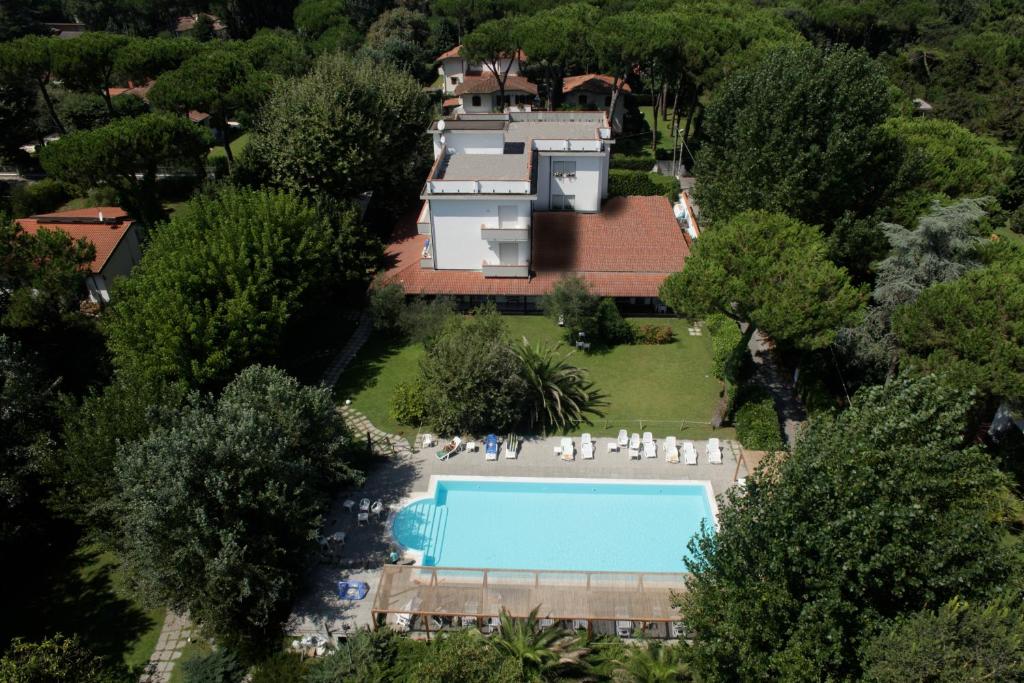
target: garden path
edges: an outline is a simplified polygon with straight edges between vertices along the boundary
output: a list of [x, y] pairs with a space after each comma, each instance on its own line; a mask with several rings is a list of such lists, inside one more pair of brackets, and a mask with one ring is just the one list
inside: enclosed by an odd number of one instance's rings
[[793, 447], [801, 429], [807, 418], [804, 408], [796, 394], [792, 382], [787, 378], [783, 369], [778, 366], [770, 338], [759, 330], [755, 330], [748, 344], [752, 359], [755, 365], [755, 380], [767, 389], [772, 395], [789, 446]]

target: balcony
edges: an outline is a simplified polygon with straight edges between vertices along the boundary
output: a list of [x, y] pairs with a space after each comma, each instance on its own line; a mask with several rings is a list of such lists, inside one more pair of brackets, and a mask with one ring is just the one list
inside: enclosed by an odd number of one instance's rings
[[501, 241], [526, 241], [529, 237], [529, 228], [516, 225], [512, 227], [502, 227], [498, 225], [493, 225], [481, 224], [480, 226], [482, 239], [486, 240]]
[[493, 264], [484, 262], [482, 265], [482, 271], [485, 278], [525, 278], [529, 276], [529, 263], [509, 265], [510, 264]]
[[430, 219], [429, 206], [427, 202], [423, 202], [422, 208], [417, 217], [417, 230], [418, 234], [423, 234], [430, 235]]

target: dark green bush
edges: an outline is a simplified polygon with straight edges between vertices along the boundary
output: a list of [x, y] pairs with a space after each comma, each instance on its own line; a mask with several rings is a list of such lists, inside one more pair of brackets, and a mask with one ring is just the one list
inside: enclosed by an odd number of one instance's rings
[[595, 325], [599, 339], [609, 345], [632, 343], [634, 336], [634, 331], [632, 327], [622, 316], [614, 301], [610, 298], [604, 298], [599, 302], [595, 314]]
[[636, 170], [634, 171], [650, 172], [655, 163], [655, 158], [648, 156], [612, 155], [610, 162], [610, 168], [613, 169]]
[[186, 661], [181, 666], [185, 683], [239, 683], [245, 675], [245, 670], [233, 655], [222, 649], [218, 649], [203, 657]]
[[618, 168], [612, 168], [609, 172], [609, 196], [650, 196], [661, 195], [672, 201], [676, 200], [679, 192], [679, 183], [675, 178], [658, 174]]
[[671, 327], [667, 325], [642, 324], [634, 326], [634, 339], [636, 343], [643, 344], [656, 345], [672, 343], [675, 339], [675, 334]]
[[773, 399], [765, 392], [758, 388], [744, 392], [742, 403], [736, 412], [734, 417], [737, 439], [747, 449], [770, 451], [781, 449], [783, 443], [778, 418]]
[[440, 331], [449, 317], [455, 314], [455, 306], [454, 301], [446, 297], [438, 297], [431, 300], [419, 298], [408, 303], [404, 306], [399, 316], [399, 327], [412, 343], [422, 343], [427, 347]]
[[1024, 205], [1022, 205], [1008, 215], [1007, 226], [1012, 232], [1019, 234], [1024, 234]]
[[11, 209], [14, 217], [18, 218], [55, 211], [70, 198], [62, 183], [54, 179], [45, 178], [36, 182], [20, 184], [13, 187], [10, 197]]
[[403, 287], [395, 282], [373, 287], [370, 294], [370, 311], [373, 322], [374, 328], [380, 330], [393, 331], [398, 329], [405, 304], [405, 295]]
[[306, 667], [302, 659], [297, 653], [289, 652], [278, 652], [254, 667], [251, 678], [251, 683], [303, 683]]
[[393, 418], [401, 424], [413, 426], [420, 426], [423, 422], [425, 415], [426, 407], [423, 388], [419, 381], [401, 383], [396, 386], [389, 405], [390, 413]]

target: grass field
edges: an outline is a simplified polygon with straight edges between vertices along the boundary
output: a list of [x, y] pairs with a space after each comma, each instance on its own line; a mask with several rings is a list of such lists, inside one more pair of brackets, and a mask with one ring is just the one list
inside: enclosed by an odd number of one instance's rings
[[[674, 141], [671, 128], [671, 117], [668, 121], [658, 120], [656, 129], [652, 106], [640, 106], [639, 109], [650, 128], [656, 130], [657, 140], [656, 146], [665, 158], [671, 158]], [[616, 138], [613, 154], [628, 155], [651, 155], [651, 134], [648, 130], [643, 133]]]
[[[231, 141], [229, 145], [231, 149], [233, 156], [237, 158], [245, 148], [249, 142], [250, 132], [240, 133], [238, 137]], [[208, 154], [208, 159], [226, 156], [223, 146], [218, 144], [211, 148]]]
[[[589, 371], [591, 378], [608, 396], [607, 415], [579, 428], [597, 435], [614, 435], [621, 427], [636, 431], [642, 427], [660, 434], [673, 434], [688, 438], [703, 438], [712, 434], [710, 420], [719, 400], [720, 384], [711, 374], [710, 340], [705, 331], [703, 336], [695, 337], [688, 334], [688, 323], [682, 320], [634, 318], [632, 323], [670, 324], [676, 333], [677, 341], [666, 345], [620, 345], [609, 350], [590, 354], [574, 352], [571, 362]], [[376, 426], [392, 433], [411, 435], [416, 430], [396, 423], [389, 413], [389, 403], [396, 384], [412, 381], [418, 375], [418, 364], [424, 353], [422, 346], [396, 343], [381, 336], [374, 336], [342, 377], [336, 393], [339, 400], [351, 399], [353, 407], [366, 414]], [[511, 334], [515, 338], [524, 336], [531, 341], [562, 341], [564, 330], [545, 318], [538, 316], [506, 316]], [[717, 429], [714, 435], [732, 437], [731, 429]]]

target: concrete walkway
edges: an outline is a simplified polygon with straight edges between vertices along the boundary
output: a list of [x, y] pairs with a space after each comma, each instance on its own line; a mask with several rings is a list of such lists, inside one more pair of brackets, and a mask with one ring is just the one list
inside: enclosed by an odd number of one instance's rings
[[192, 632], [192, 624], [186, 615], [180, 615], [168, 610], [157, 644], [144, 672], [140, 678], [140, 683], [167, 683], [177, 660], [180, 658], [182, 649], [189, 642]]
[[788, 445], [792, 448], [795, 444], [800, 430], [807, 418], [806, 413], [796, 394], [793, 386], [789, 379], [777, 364], [770, 339], [759, 330], [755, 330], [748, 344], [748, 348], [755, 365], [755, 380], [770, 392], [774, 400]]

